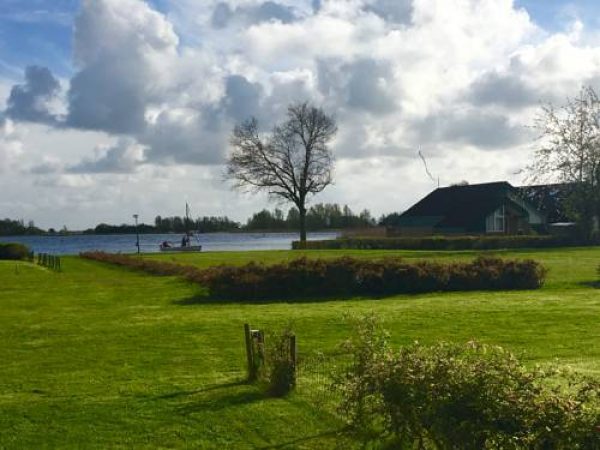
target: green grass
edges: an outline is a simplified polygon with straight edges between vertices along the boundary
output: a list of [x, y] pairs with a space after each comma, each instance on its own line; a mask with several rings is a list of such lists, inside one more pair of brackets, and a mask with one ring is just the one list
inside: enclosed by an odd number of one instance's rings
[[[302, 354], [335, 353], [338, 344], [351, 331], [341, 318], [344, 313], [376, 313], [384, 319], [396, 345], [417, 340], [424, 342], [480, 340], [509, 347], [531, 362], [568, 364], [584, 372], [600, 376], [600, 291], [594, 288], [600, 248], [497, 252], [501, 256], [540, 259], [550, 270], [546, 286], [540, 291], [452, 293], [304, 303], [226, 304], [204, 302], [201, 288], [171, 277], [157, 277], [70, 257], [63, 259], [64, 273], [56, 273], [26, 263], [0, 262], [0, 356], [0, 448], [113, 447], [275, 448], [348, 448], [360, 444], [339, 433], [343, 426], [328, 404], [315, 403], [320, 399], [311, 389], [319, 384], [309, 376], [302, 377], [298, 392], [286, 399], [267, 399], [255, 386], [244, 384], [244, 354], [242, 326], [245, 321], [266, 329], [278, 329], [292, 320]], [[269, 252], [215, 253], [146, 256], [202, 266], [223, 263], [243, 263], [257, 259], [270, 263], [298, 256], [300, 252]], [[407, 258], [469, 259], [475, 252], [353, 251], [308, 251], [310, 257], [331, 257], [346, 254], [360, 257], [401, 256]]]

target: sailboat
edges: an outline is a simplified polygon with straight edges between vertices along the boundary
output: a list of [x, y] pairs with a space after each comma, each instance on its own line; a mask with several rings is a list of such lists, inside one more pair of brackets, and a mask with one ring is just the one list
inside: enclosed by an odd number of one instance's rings
[[186, 210], [185, 221], [186, 229], [185, 233], [182, 238], [180, 245], [176, 245], [168, 241], [165, 241], [160, 244], [160, 252], [199, 252], [203, 249], [201, 245], [191, 245], [191, 239], [195, 234], [189, 230], [188, 225], [192, 222], [190, 217], [189, 210], [189, 206], [186, 202]]

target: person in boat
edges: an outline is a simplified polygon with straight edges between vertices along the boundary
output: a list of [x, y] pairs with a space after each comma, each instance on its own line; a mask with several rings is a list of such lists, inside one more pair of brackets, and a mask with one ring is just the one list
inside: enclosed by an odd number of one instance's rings
[[167, 241], [163, 241], [163, 243], [161, 245], [162, 248], [170, 248], [171, 246], [171, 244]]
[[181, 247], [186, 247], [187, 245], [187, 237], [185, 234], [182, 238], [181, 243]]

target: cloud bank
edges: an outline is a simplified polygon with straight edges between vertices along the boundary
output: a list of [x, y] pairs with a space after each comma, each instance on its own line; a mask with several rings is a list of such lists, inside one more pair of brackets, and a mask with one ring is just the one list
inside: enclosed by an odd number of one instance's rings
[[[337, 183], [330, 200], [354, 202], [379, 212], [396, 202], [398, 211], [429, 188], [415, 153], [421, 147], [444, 182], [510, 179], [516, 165], [525, 163], [532, 134], [527, 127], [541, 102], [560, 102], [577, 92], [582, 83], [597, 86], [600, 79], [600, 47], [577, 20], [558, 32], [541, 29], [524, 9], [519, 8], [510, 0], [235, 0], [205, 1], [181, 0], [163, 3], [161, 12], [143, 0], [83, 0], [74, 21], [72, 75], [59, 80], [48, 68], [32, 65], [24, 69], [24, 78], [10, 87], [3, 113], [0, 158], [20, 161], [21, 171], [47, 184], [62, 177], [94, 184], [103, 177], [150, 176], [157, 170], [188, 170], [201, 174], [212, 189], [218, 184], [233, 124], [255, 115], [266, 131], [282, 118], [288, 103], [309, 100], [323, 107], [338, 120], [339, 133], [333, 146], [338, 162]], [[44, 153], [40, 148], [28, 150], [15, 128], [34, 125], [46, 133], [79, 133], [85, 137], [66, 155]], [[468, 158], [490, 161], [478, 170]], [[359, 170], [362, 182], [349, 184], [343, 180], [354, 179]], [[408, 184], [398, 187], [398, 178]], [[37, 153], [36, 162], [27, 157]]]

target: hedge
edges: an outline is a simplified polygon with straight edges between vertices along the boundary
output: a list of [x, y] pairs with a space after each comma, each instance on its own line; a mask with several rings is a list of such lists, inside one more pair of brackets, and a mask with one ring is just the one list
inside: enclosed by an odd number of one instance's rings
[[375, 296], [443, 291], [537, 289], [543, 285], [546, 269], [533, 260], [518, 261], [482, 257], [470, 262], [444, 264], [433, 262], [407, 263], [397, 257], [378, 260], [365, 260], [345, 257], [335, 259], [312, 259], [300, 258], [288, 262], [272, 265], [253, 263], [243, 266], [218, 266], [207, 269], [201, 274], [201, 283], [207, 287], [212, 296], [220, 298], [243, 299], [284, 299], [366, 295]]
[[355, 296], [360, 295], [375, 296], [442, 291], [537, 289], [544, 284], [546, 269], [537, 262], [530, 260], [505, 260], [498, 258], [481, 257], [469, 262], [458, 262], [446, 264], [431, 262], [407, 263], [398, 258], [388, 258], [377, 260], [366, 260], [347, 257], [332, 259], [313, 259], [301, 258], [278, 264], [269, 265], [253, 262], [243, 266], [216, 266], [205, 269], [141, 258], [97, 252], [91, 252], [80, 255], [87, 258], [142, 270], [155, 275], [175, 275], [207, 287], [211, 297], [235, 300], [318, 298], [340, 296]]
[[30, 255], [31, 253], [28, 247], [22, 244], [18, 243], [0, 243], [0, 260], [17, 260], [30, 259]]
[[318, 240], [302, 242], [298, 241], [292, 241], [292, 249], [311, 249], [315, 250], [338, 249], [354, 249], [387, 250], [399, 249], [414, 250], [485, 250], [519, 248], [546, 248], [585, 245], [590, 245], [589, 242], [551, 236], [431, 236], [427, 237], [404, 237], [382, 238], [342, 238], [330, 240]]

